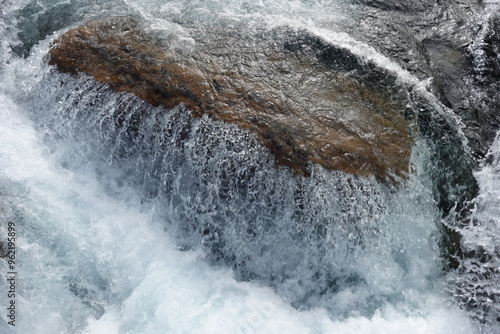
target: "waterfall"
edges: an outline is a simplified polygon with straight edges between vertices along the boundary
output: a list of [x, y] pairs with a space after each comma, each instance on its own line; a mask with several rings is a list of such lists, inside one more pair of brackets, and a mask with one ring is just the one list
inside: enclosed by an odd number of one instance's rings
[[[468, 147], [467, 127], [431, 87], [431, 79], [419, 77], [350, 32], [353, 17], [359, 15], [359, 2], [298, 0], [290, 1], [93, 1], [26, 1], [0, 3], [1, 64], [0, 69], [0, 298], [2, 333], [309, 333], [498, 333], [499, 300], [499, 190], [499, 134], [482, 160]], [[116, 92], [87, 75], [62, 74], [46, 62], [51, 42], [71, 27], [96, 17], [132, 15], [144, 18], [149, 30], [165, 37], [181, 49], [191, 50], [196, 44], [196, 28], [207, 22], [225, 28], [247, 27], [245, 34], [284, 26], [318, 36], [327, 43], [350, 50], [361, 62], [390, 73], [418, 121], [409, 163], [411, 174], [397, 183], [382, 183], [376, 177], [353, 175], [310, 163], [310, 175], [298, 175], [286, 167], [276, 167], [274, 155], [261, 145], [256, 135], [238, 126], [205, 116], [197, 118], [182, 104], [169, 110], [151, 105], [128, 92]], [[461, 235], [461, 255], [447, 253], [446, 228]], [[476, 49], [475, 67], [484, 66], [479, 39], [471, 47]]]

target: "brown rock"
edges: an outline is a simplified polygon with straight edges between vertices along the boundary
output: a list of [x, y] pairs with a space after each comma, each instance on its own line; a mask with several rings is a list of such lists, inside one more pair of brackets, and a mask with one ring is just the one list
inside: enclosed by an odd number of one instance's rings
[[329, 169], [339, 169], [349, 173], [366, 176], [372, 174], [381, 180], [393, 180], [408, 173], [408, 161], [412, 144], [408, 122], [402, 115], [400, 105], [389, 97], [343, 73], [336, 73], [309, 56], [287, 52], [271, 39], [260, 36], [256, 38], [242, 37], [235, 32], [227, 33], [216, 28], [200, 33], [193, 48], [187, 49], [173, 47], [157, 36], [146, 32], [137, 19], [129, 17], [115, 17], [92, 21], [70, 30], [55, 40], [50, 51], [50, 63], [62, 71], [74, 74], [81, 72], [91, 75], [99, 82], [108, 84], [113, 90], [130, 92], [156, 106], [162, 106], [168, 109], [182, 103], [197, 117], [206, 114], [215, 119], [235, 123], [240, 127], [256, 133], [258, 140], [274, 154], [278, 165], [287, 166], [300, 173], [307, 174], [307, 163], [311, 161]]

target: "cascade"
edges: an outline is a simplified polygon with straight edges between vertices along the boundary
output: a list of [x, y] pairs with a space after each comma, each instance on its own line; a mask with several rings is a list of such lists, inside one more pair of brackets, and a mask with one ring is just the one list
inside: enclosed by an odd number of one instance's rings
[[[0, 255], [1, 333], [163, 333], [167, 332], [206, 333], [375, 333], [500, 333], [500, 300], [498, 183], [500, 171], [498, 121], [494, 113], [498, 82], [498, 21], [495, 1], [466, 11], [453, 1], [431, 6], [427, 1], [393, 7], [390, 1], [241, 1], [133, 0], [95, 1], [24, 0], [0, 2]], [[354, 173], [307, 160], [305, 174], [280, 163], [275, 151], [262, 143], [262, 134], [184, 104], [171, 106], [153, 105], [129, 91], [117, 91], [86, 73], [63, 73], [49, 63], [49, 51], [65, 32], [89, 21], [109, 17], [139, 17], [150, 36], [158, 36], [186, 59], [207, 59], [218, 52], [216, 41], [238, 37], [232, 44], [243, 52], [211, 66], [228, 70], [232, 57], [251, 74], [252, 66], [243, 62], [274, 47], [297, 60], [280, 60], [282, 73], [274, 74], [252, 65], [281, 82], [307, 76], [323, 84], [329, 80], [357, 80], [361, 97], [369, 93], [374, 106], [382, 95], [401, 108], [399, 118], [407, 120], [411, 146], [407, 158], [407, 171], [385, 178], [375, 174]], [[398, 40], [378, 40], [369, 34], [420, 12], [430, 22], [433, 14], [443, 19], [435, 27], [441, 36], [423, 37], [426, 20], [401, 52]], [[326, 104], [316, 89], [291, 89], [293, 103], [312, 114]], [[474, 13], [487, 13], [478, 34], [469, 36], [470, 21], [460, 25], [465, 37], [456, 37], [448, 27]], [[455, 87], [470, 87], [472, 94], [458, 98], [449, 91], [454, 74], [463, 79]], [[372, 32], [363, 30], [375, 12], [388, 20], [378, 22]], [[15, 328], [6, 310], [15, 301]], [[456, 39], [468, 38], [468, 48], [455, 48]], [[358, 101], [342, 100], [345, 110], [355, 109]], [[4, 278], [15, 271], [15, 284]], [[368, 18], [356, 27], [356, 20], [366, 14]], [[201, 54], [196, 52], [202, 43], [208, 44]], [[463, 72], [452, 72], [450, 63]]]

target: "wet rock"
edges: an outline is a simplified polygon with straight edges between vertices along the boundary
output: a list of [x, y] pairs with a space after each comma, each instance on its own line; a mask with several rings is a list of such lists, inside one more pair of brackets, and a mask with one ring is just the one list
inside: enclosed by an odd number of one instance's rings
[[[115, 17], [91, 21], [61, 35], [52, 45], [49, 62], [61, 71], [73, 74], [84, 73], [91, 75], [99, 82], [108, 84], [113, 90], [130, 92], [156, 106], [161, 106], [168, 110], [182, 103], [197, 117], [207, 115], [215, 119], [233, 123], [256, 134], [258, 141], [274, 154], [277, 165], [286, 166], [302, 174], [308, 174], [308, 165], [311, 161], [329, 169], [336, 169], [363, 176], [374, 175], [380, 180], [394, 180], [409, 173], [408, 161], [412, 143], [411, 122], [404, 117], [400, 100], [380, 88], [380, 79], [391, 80], [390, 74], [374, 70], [372, 64], [363, 64], [353, 55], [346, 50], [332, 47], [319, 47], [321, 40], [303, 38], [305, 33], [277, 30], [250, 36], [214, 26], [193, 34], [196, 43], [190, 47], [180, 47], [157, 34], [148, 33], [137, 18]], [[312, 50], [313, 57], [305, 51]]]
[[55, 2], [49, 5], [36, 2], [30, 2], [19, 10], [18, 17], [18, 21], [11, 23], [18, 38], [20, 43], [16, 45], [11, 46], [13, 53], [19, 56], [26, 57], [30, 54], [32, 47], [40, 41], [54, 32], [66, 26], [66, 22], [74, 22], [82, 19], [81, 13], [77, 10], [78, 6], [76, 2], [63, 2], [61, 3]]
[[415, 1], [377, 0], [360, 0], [356, 2], [364, 8], [356, 12], [362, 13], [352, 28], [352, 32], [359, 39], [367, 42], [422, 80], [432, 79], [431, 91], [446, 106], [453, 110], [462, 120], [465, 126], [463, 131], [467, 138], [471, 152], [477, 161], [484, 157], [492, 143], [500, 123], [498, 87], [494, 82], [498, 82], [495, 72], [498, 67], [495, 44], [498, 48], [498, 15], [485, 21], [484, 3], [480, 0], [443, 0], [437, 1], [423, 0]]
[[479, 0], [463, 0], [415, 1], [416, 5], [428, 2], [425, 6], [412, 9], [395, 0], [358, 0], [364, 9], [358, 25], [353, 28], [358, 38], [376, 46], [382, 53], [390, 57], [422, 80], [431, 79], [430, 90], [439, 100], [459, 117], [463, 125], [461, 130], [467, 139], [466, 150], [470, 150], [473, 159], [459, 147], [463, 145], [458, 141], [449, 139], [450, 131], [444, 123], [440, 125], [426, 112], [419, 114], [419, 130], [433, 142], [441, 144], [434, 146], [431, 158], [434, 166], [430, 169], [436, 201], [443, 214], [442, 236], [440, 247], [442, 251], [444, 268], [448, 271], [455, 269], [455, 273], [449, 276], [450, 291], [461, 307], [467, 310], [474, 319], [497, 328], [500, 320], [500, 308], [494, 303], [499, 297], [498, 289], [500, 253], [498, 249], [486, 249], [464, 237], [464, 232], [484, 223], [474, 218], [477, 208], [475, 203], [479, 188], [472, 172], [481, 163], [490, 163], [491, 156], [486, 155], [500, 126], [500, 17], [497, 9], [496, 13], [484, 9], [485, 4]]
[[358, 0], [357, 2], [365, 5], [384, 10], [394, 11], [411, 12], [417, 12], [422, 11], [429, 7], [429, 6], [433, 7], [433, 2], [424, 0], [378, 0]]

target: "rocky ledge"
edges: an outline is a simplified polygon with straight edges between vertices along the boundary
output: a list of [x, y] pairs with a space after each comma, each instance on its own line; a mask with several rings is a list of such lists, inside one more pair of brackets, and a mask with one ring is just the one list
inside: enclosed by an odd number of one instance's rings
[[[309, 38], [307, 43], [304, 39], [297, 38], [292, 42], [277, 38], [278, 31], [263, 33], [259, 36], [248, 37], [234, 31], [228, 32], [216, 27], [207, 28], [190, 47], [180, 47], [146, 30], [139, 19], [131, 17], [114, 17], [90, 21], [59, 36], [52, 44], [49, 62], [61, 71], [73, 74], [84, 73], [92, 76], [98, 81], [109, 85], [112, 90], [130, 92], [156, 106], [161, 106], [168, 110], [180, 104], [191, 110], [194, 117], [200, 117], [205, 114], [217, 120], [235, 123], [241, 128], [255, 133], [259, 142], [273, 152], [277, 165], [289, 167], [298, 173], [307, 175], [309, 162], [317, 163], [328, 169], [336, 169], [362, 176], [374, 175], [379, 181], [395, 180], [406, 175], [409, 169], [408, 162], [412, 143], [411, 122], [404, 117], [400, 101], [370, 82], [378, 79], [376, 73], [359, 70], [362, 62], [346, 50], [318, 48], [319, 39]], [[287, 36], [299, 36], [298, 32], [287, 32]], [[330, 65], [326, 61], [329, 56], [334, 58]]]

